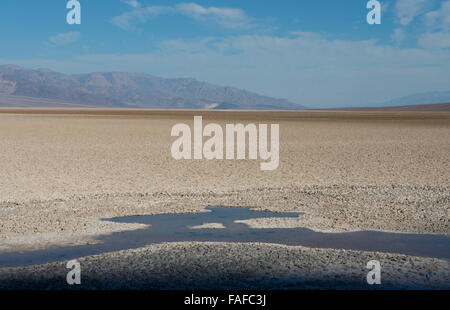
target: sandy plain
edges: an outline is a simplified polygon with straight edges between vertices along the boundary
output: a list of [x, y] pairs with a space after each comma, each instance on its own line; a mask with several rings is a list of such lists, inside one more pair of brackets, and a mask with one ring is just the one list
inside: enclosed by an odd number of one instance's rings
[[[365, 230], [420, 233], [450, 234], [450, 112], [339, 111], [265, 112], [230, 112], [101, 110], [0, 109], [0, 251], [31, 250], [53, 245], [93, 243], [96, 235], [141, 228], [143, 225], [106, 222], [100, 218], [165, 213], [204, 212], [207, 205], [243, 207], [280, 212], [299, 211], [304, 213], [298, 219], [278, 218], [250, 221], [252, 227], [306, 227], [317, 231], [334, 232]], [[274, 171], [259, 171], [259, 160], [177, 161], [171, 157], [170, 148], [174, 139], [169, 134], [175, 123], [193, 124], [193, 115], [202, 115], [204, 123], [280, 123], [280, 167]], [[336, 255], [336, 269], [344, 270], [346, 258], [351, 256], [354, 264], [364, 268], [368, 253], [300, 248], [303, 254], [323, 257], [324, 253]], [[254, 249], [249, 245], [225, 244], [219, 247], [209, 245], [209, 251], [216, 253], [241, 246], [240, 255], [249, 255]], [[439, 278], [440, 287], [448, 287], [448, 261], [438, 262], [447, 278]], [[427, 266], [425, 274], [434, 268], [427, 258], [414, 258], [415, 262]], [[105, 260], [128, 255], [129, 251], [103, 255]], [[278, 253], [269, 246], [258, 245], [262, 255], [268, 251]], [[0, 269], [0, 276], [10, 274], [10, 269]], [[145, 256], [148, 248], [134, 250]], [[186, 244], [190, 249], [202, 246], [198, 244]], [[44, 270], [46, 265], [25, 270]], [[293, 247], [290, 255], [300, 249]]]

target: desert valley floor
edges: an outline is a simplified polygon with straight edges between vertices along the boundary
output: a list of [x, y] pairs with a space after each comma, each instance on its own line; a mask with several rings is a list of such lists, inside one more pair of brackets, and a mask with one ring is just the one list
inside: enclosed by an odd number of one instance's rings
[[[284, 227], [288, 228], [303, 227], [318, 232], [336, 233], [362, 231], [450, 235], [450, 112], [340, 111], [256, 112], [114, 110], [0, 109], [0, 254], [41, 250], [54, 246], [71, 246], [97, 243], [97, 236], [145, 228], [145, 224], [110, 222], [101, 219], [137, 215], [206, 212], [206, 206], [244, 207], [262, 211], [285, 212], [300, 212], [298, 217], [278, 217], [248, 220], [247, 225], [254, 228]], [[79, 258], [83, 271], [81, 288], [218, 288], [370, 288], [366, 282], [366, 263], [371, 260], [379, 260], [383, 268], [381, 288], [450, 288], [450, 266], [447, 258], [410, 256], [402, 254], [257, 243], [175, 242], [146, 245], [139, 248], [105, 253]], [[173, 160], [170, 150], [174, 138], [170, 135], [172, 126], [178, 123], [193, 124], [193, 115], [202, 115], [204, 122], [227, 123], [280, 123], [280, 165], [276, 171], [260, 171], [260, 161], [244, 160]], [[65, 260], [37, 265], [0, 268], [0, 288], [67, 288]]]

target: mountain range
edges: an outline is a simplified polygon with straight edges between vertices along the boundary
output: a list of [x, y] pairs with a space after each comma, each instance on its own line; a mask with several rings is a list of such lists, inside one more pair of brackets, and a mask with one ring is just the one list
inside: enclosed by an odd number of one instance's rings
[[[100, 72], [84, 74], [65, 74], [56, 72], [49, 69], [39, 69], [35, 70], [13, 65], [0, 65], [0, 107], [81, 107], [118, 108], [189, 109], [255, 110], [302, 110], [307, 108], [284, 99], [278, 99], [264, 96], [236, 88], [219, 86], [189, 78], [163, 78], [143, 73], [111, 72]], [[404, 106], [404, 110], [413, 109], [448, 110], [448, 104], [440, 104], [450, 102], [450, 91], [431, 92], [414, 94], [367, 107], [371, 109]], [[437, 103], [441, 105], [428, 106]], [[365, 107], [356, 107], [360, 109]]]
[[432, 92], [419, 93], [410, 95], [390, 100], [379, 105], [380, 106], [389, 106], [393, 107], [411, 105], [424, 105], [429, 104], [446, 103], [450, 103], [450, 91], [436, 91]]
[[1, 65], [0, 70], [0, 106], [45, 106], [56, 107], [61, 106], [84, 107], [148, 108], [167, 109], [229, 109], [268, 110], [272, 109], [281, 110], [299, 110], [306, 108], [283, 99], [278, 99], [260, 95], [247, 91], [235, 88], [218, 86], [191, 78], [164, 78], [142, 73], [108, 72], [101, 72], [85, 74], [63, 74], [47, 69], [34, 70], [12, 65]]

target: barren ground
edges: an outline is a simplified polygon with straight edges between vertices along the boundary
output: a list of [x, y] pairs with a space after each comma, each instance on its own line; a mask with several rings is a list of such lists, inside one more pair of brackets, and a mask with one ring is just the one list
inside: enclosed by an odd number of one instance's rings
[[[297, 219], [267, 219], [249, 222], [253, 227], [306, 227], [320, 231], [335, 232], [361, 230], [450, 234], [450, 112], [353, 112], [349, 111], [253, 112], [126, 111], [0, 109], [0, 251], [28, 250], [58, 244], [81, 244], [94, 241], [95, 235], [142, 227], [140, 225], [103, 222], [100, 218], [161, 213], [202, 212], [207, 205], [242, 206], [275, 211], [301, 211], [305, 213]], [[171, 127], [177, 123], [193, 124], [193, 115], [203, 115], [203, 123], [280, 123], [280, 167], [274, 171], [259, 171], [260, 161], [205, 161], [177, 161], [171, 158], [170, 147], [174, 139], [170, 135]]]

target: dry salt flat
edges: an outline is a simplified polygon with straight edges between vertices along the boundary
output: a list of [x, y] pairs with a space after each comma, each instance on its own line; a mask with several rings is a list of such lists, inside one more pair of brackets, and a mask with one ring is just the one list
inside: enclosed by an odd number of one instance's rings
[[[205, 212], [206, 205], [243, 207], [280, 212], [303, 212], [298, 219], [280, 218], [250, 220], [246, 223], [253, 227], [306, 227], [317, 231], [334, 232], [366, 230], [419, 233], [450, 234], [450, 112], [319, 112], [313, 111], [288, 113], [278, 112], [262, 113], [202, 112], [203, 120], [220, 123], [280, 123], [280, 167], [274, 171], [260, 171], [258, 161], [175, 161], [170, 155], [171, 127], [178, 122], [190, 123], [195, 112], [83, 111], [31, 111], [1, 110], [0, 117], [0, 251], [9, 251], [41, 249], [49, 246], [93, 243], [97, 235], [142, 228], [142, 224], [105, 222], [100, 219], [124, 216], [169, 213], [188, 213]], [[406, 280], [394, 272], [396, 268], [420, 287], [448, 287], [448, 261], [386, 254], [265, 245], [226, 244], [192, 244], [156, 245], [83, 259], [94, 262], [92, 272], [100, 268], [100, 261], [122, 261], [121, 266], [141, 270], [158, 259], [153, 250], [169, 256], [185, 249], [186, 262], [192, 257], [202, 268], [204, 252], [210, 253], [210, 264], [229, 251], [241, 250], [236, 259], [259, 256], [255, 261], [266, 266], [261, 270], [284, 269], [276, 275], [272, 285], [287, 271], [269, 257], [283, 256], [298, 262], [298, 267], [292, 269], [292, 276], [302, 288], [301, 279], [311, 278], [321, 288], [318, 273], [323, 266], [335, 260], [338, 272], [347, 284], [334, 280], [330, 282], [345, 287], [359, 286], [360, 274], [355, 282], [342, 276], [362, 269], [367, 258], [377, 256], [392, 268], [392, 286], [407, 287]], [[54, 264], [21, 268], [19, 275], [33, 277], [64, 264]], [[0, 269], [0, 278], [11, 276], [11, 269]], [[180, 268], [185, 263], [173, 261], [169, 268]], [[224, 266], [223, 274], [233, 275], [233, 268]], [[322, 273], [323, 279], [328, 279], [334, 273], [330, 270]], [[143, 264], [130, 264], [133, 256]], [[241, 285], [237, 277], [231, 286]], [[280, 280], [278, 284], [284, 287], [288, 284]]]

